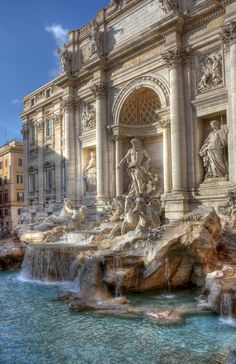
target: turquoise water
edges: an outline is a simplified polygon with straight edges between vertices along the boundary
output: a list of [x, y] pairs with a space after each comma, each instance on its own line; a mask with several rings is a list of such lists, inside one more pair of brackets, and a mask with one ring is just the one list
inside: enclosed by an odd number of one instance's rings
[[[222, 324], [217, 316], [213, 315], [187, 317], [184, 325], [159, 326], [150, 319], [137, 317], [123, 318], [98, 314], [69, 312], [66, 302], [56, 302], [55, 298], [61, 288], [54, 286], [50, 286], [17, 281], [17, 273], [0, 273], [0, 364], [88, 364], [92, 363], [101, 364], [167, 364], [193, 364], [197, 363], [218, 364], [236, 363], [236, 328]], [[130, 296], [135, 305], [146, 303], [148, 306], [165, 307], [167, 299], [154, 294], [140, 296], [134, 295]], [[172, 302], [173, 306], [186, 300], [186, 296], [179, 292], [168, 304]], [[194, 301], [193, 294], [190, 299]]]

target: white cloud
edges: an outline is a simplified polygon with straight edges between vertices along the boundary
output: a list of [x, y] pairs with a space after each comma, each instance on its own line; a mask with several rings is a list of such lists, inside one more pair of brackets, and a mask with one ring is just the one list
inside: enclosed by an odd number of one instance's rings
[[51, 34], [56, 41], [57, 46], [59, 47], [63, 47], [64, 43], [66, 43], [68, 38], [68, 30], [64, 28], [59, 24], [53, 24], [45, 27], [45, 31]]
[[[45, 31], [51, 34], [55, 40], [57, 48], [63, 48], [64, 44], [68, 41], [68, 30], [64, 28], [59, 24], [53, 24], [45, 27]], [[53, 53], [55, 60], [55, 66], [49, 73], [50, 78], [53, 79], [59, 76], [61, 72], [60, 60], [56, 50], [54, 50]]]
[[11, 104], [16, 105], [16, 104], [20, 104], [21, 101], [18, 99], [13, 99], [11, 102]]

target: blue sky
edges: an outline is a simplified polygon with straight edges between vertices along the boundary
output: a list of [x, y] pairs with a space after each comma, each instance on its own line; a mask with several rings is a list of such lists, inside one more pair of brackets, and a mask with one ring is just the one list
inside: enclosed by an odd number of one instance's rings
[[0, 0], [0, 110], [0, 145], [4, 144], [7, 140], [16, 139], [21, 139], [20, 128], [21, 130], [21, 121], [18, 114], [22, 111], [22, 100], [25, 95], [33, 91], [53, 78], [58, 69], [58, 62], [55, 52], [59, 44], [63, 42], [65, 38], [66, 30], [72, 30], [80, 27], [96, 15], [97, 11], [107, 6], [110, 0]]

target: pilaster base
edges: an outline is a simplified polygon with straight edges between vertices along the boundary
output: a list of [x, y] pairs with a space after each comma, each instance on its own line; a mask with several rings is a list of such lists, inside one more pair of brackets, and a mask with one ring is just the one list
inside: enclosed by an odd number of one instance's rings
[[189, 195], [188, 193], [180, 192], [172, 192], [172, 193], [164, 195], [163, 198], [165, 209], [165, 218], [166, 222], [170, 221], [169, 222], [177, 220], [182, 217], [186, 214], [190, 212], [189, 199]]

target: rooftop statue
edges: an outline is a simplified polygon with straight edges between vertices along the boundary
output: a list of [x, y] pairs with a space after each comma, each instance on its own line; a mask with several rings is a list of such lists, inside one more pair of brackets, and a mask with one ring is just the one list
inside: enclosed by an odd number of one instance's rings
[[220, 127], [220, 122], [217, 120], [213, 120], [210, 124], [213, 130], [212, 130], [207, 138], [204, 143], [199, 153], [203, 161], [206, 172], [205, 177], [206, 179], [211, 178], [220, 178], [228, 176], [228, 165], [226, 155], [227, 140], [228, 130], [226, 125], [221, 125]]
[[63, 71], [69, 75], [73, 74], [72, 73], [72, 53], [65, 48], [62, 51], [59, 47], [57, 50], [58, 55], [60, 56], [61, 62], [61, 66]]
[[96, 20], [93, 20], [91, 24], [90, 38], [89, 55], [90, 57], [96, 54], [100, 55], [101, 53], [101, 47], [100, 36], [99, 25]]
[[168, 12], [173, 10], [174, 11], [178, 10], [179, 8], [178, 0], [159, 0], [159, 1], [161, 5], [162, 10], [166, 13], [168, 13]]

